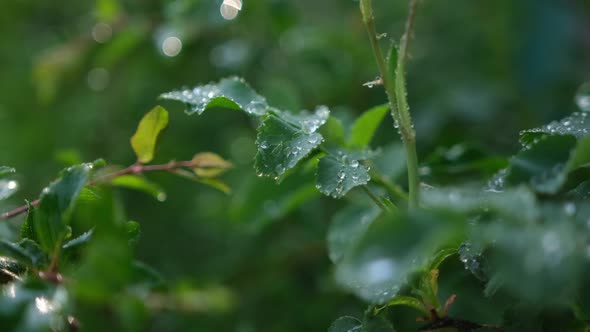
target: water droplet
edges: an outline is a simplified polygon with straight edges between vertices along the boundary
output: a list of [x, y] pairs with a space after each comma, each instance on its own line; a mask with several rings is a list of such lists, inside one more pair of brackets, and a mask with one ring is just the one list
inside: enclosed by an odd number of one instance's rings
[[174, 36], [170, 36], [166, 38], [165, 38], [161, 46], [161, 49], [164, 54], [165, 55], [169, 57], [174, 57], [178, 55], [182, 49], [182, 42], [178, 37]]
[[566, 215], [570, 217], [575, 215], [576, 211], [576, 206], [573, 202], [569, 202], [564, 205], [564, 211]]
[[220, 8], [220, 12], [223, 18], [227, 20], [232, 20], [236, 18], [239, 12], [242, 8], [242, 4], [241, 0], [224, 0]]
[[590, 82], [585, 82], [587, 83], [582, 84], [577, 91], [575, 98], [576, 103], [579, 108], [583, 111], [586, 112], [590, 112]]
[[351, 165], [352, 168], [356, 168], [360, 165], [359, 164], [358, 160], [352, 160], [350, 165]]

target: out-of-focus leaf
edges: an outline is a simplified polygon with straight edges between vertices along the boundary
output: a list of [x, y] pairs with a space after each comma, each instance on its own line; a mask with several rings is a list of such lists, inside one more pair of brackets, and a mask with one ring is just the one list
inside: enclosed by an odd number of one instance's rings
[[220, 191], [226, 194], [230, 194], [232, 190], [231, 189], [227, 184], [218, 179], [212, 178], [196, 178], [195, 181], [196, 181]]
[[178, 169], [172, 172], [175, 174], [183, 177], [203, 184], [218, 190], [226, 194], [231, 194], [231, 188], [225, 183], [218, 179], [214, 178], [202, 178], [197, 176], [194, 172], [190, 172], [186, 170], [182, 169]]
[[68, 325], [67, 319], [69, 312], [70, 296], [64, 286], [57, 286], [57, 287], [41, 284], [37, 281], [26, 281], [23, 283], [10, 283], [3, 286], [0, 298], [0, 319], [3, 323], [2, 328], [7, 331], [15, 331], [38, 332], [64, 330]]
[[225, 312], [234, 307], [235, 302], [234, 295], [228, 289], [220, 287], [212, 287], [201, 289], [195, 289], [191, 287], [181, 285], [170, 291], [165, 293], [152, 293], [146, 300], [146, 305], [152, 310], [171, 310], [190, 313], [215, 312]]
[[160, 186], [150, 181], [143, 177], [135, 175], [125, 175], [113, 179], [111, 182], [112, 185], [119, 187], [131, 189], [143, 192], [153, 197], [159, 201], [164, 201], [166, 198], [166, 194]]
[[220, 80], [218, 84], [213, 83], [193, 88], [168, 92], [161, 95], [160, 98], [164, 99], [181, 101], [187, 105], [186, 113], [191, 114], [195, 113], [200, 114], [207, 109], [216, 108], [225, 108], [237, 110], [242, 110], [249, 114], [259, 116], [265, 114], [269, 107], [265, 98], [257, 94], [243, 79], [235, 77], [231, 77]]
[[352, 249], [357, 241], [362, 237], [372, 222], [376, 219], [380, 211], [375, 205], [365, 206], [351, 205], [336, 213], [333, 218], [327, 234], [328, 250], [330, 259], [335, 263], [339, 262], [347, 251]]
[[363, 324], [363, 332], [395, 332], [392, 324], [385, 317], [381, 315], [373, 317], [373, 316], [366, 315]]
[[230, 217], [234, 222], [239, 223], [246, 224], [251, 230], [256, 231], [273, 222], [280, 220], [284, 217], [298, 208], [303, 204], [317, 198], [321, 195], [313, 185], [313, 174], [298, 175], [298, 176], [287, 177], [280, 186], [276, 186], [272, 181], [253, 179], [239, 189], [232, 197], [233, 201], [230, 211]]
[[93, 167], [89, 164], [82, 164], [65, 169], [62, 173], [61, 178], [52, 183], [42, 192], [39, 205], [34, 212], [33, 229], [38, 240], [44, 250], [51, 254], [56, 247], [61, 246], [69, 221], [73, 205], [82, 189], [88, 180], [90, 171]]
[[9, 257], [16, 260], [21, 263], [26, 265], [30, 267], [38, 267], [42, 265], [47, 262], [47, 257], [43, 251], [36, 242], [29, 239], [24, 239], [17, 243], [12, 243], [8, 241], [4, 240], [0, 240], [0, 255]]
[[376, 130], [386, 115], [389, 108], [387, 104], [384, 104], [373, 108], [364, 112], [353, 124], [350, 131], [350, 135], [346, 145], [354, 149], [363, 149], [368, 146]]
[[[549, 220], [545, 224], [529, 225], [512, 225], [499, 222], [486, 225], [480, 225], [474, 229], [471, 236], [472, 241], [488, 248], [485, 256], [490, 268], [490, 278], [501, 281], [501, 287], [520, 298], [539, 303], [566, 301], [576, 294], [582, 279], [581, 271], [587, 259], [585, 248], [587, 237], [576, 230], [572, 225], [564, 220]], [[549, 289], [546, 285], [553, 285]]]
[[12, 180], [0, 180], [0, 200], [3, 200], [8, 198], [14, 194], [18, 189], [18, 184], [16, 181]]
[[306, 156], [323, 141], [323, 137], [317, 131], [326, 121], [330, 112], [326, 107], [318, 107], [313, 114], [302, 113], [298, 115], [294, 115], [283, 112], [269, 112], [265, 117], [262, 124], [258, 130], [258, 134], [256, 142], [258, 149], [255, 159], [255, 167], [258, 175], [271, 177], [278, 179], [288, 170], [292, 168], [302, 159]]
[[0, 166], [0, 176], [3, 176], [7, 174], [14, 173], [17, 171], [13, 168], [5, 166]]
[[467, 182], [471, 180], [479, 181], [482, 178], [488, 178], [502, 169], [508, 166], [508, 159], [492, 155], [481, 147], [473, 144], [461, 143], [447, 148], [439, 147], [422, 162], [423, 167], [420, 168], [421, 175], [427, 181], [431, 179], [437, 183], [457, 183], [457, 181]]
[[538, 219], [540, 213], [535, 195], [529, 190], [523, 187], [506, 190], [502, 192], [487, 191], [476, 188], [470, 188], [455, 187], [451, 188], [434, 188], [427, 190], [423, 190], [421, 194], [423, 203], [428, 207], [444, 210], [448, 210], [461, 213], [471, 213], [494, 212], [501, 216], [510, 218], [512, 220], [521, 220], [525, 222], [531, 223]]
[[196, 174], [201, 177], [214, 177], [219, 175], [223, 173], [233, 166], [232, 164], [218, 155], [214, 153], [208, 152], [203, 152], [195, 155], [192, 160], [193, 163], [198, 166], [194, 167], [193, 169]]
[[426, 270], [429, 265], [432, 256], [441, 248], [458, 246], [464, 237], [464, 220], [456, 215], [438, 214], [420, 212], [412, 215], [385, 216], [373, 222], [365, 234], [350, 251], [346, 253], [341, 262], [337, 264], [336, 275], [338, 281], [360, 297], [374, 304], [384, 304], [394, 298], [409, 276], [417, 272]]
[[149, 163], [153, 158], [159, 136], [163, 130], [167, 127], [168, 121], [168, 113], [162, 106], [156, 106], [141, 119], [136, 132], [131, 139], [131, 145], [140, 163]]
[[363, 328], [362, 322], [354, 317], [349, 316], [345, 316], [337, 319], [329, 326], [328, 332], [361, 332]]
[[369, 167], [362, 163], [363, 159], [367, 159], [371, 154], [350, 152], [348, 151], [340, 150], [335, 153], [330, 154], [320, 159], [317, 172], [317, 183], [316, 188], [324, 194], [335, 198], [339, 198], [344, 196], [353, 188], [360, 185], [364, 185], [368, 183], [370, 179], [369, 173]]
[[127, 235], [129, 240], [128, 241], [131, 246], [135, 246], [139, 241], [140, 235], [141, 237], [141, 227], [139, 223], [135, 221], [128, 221], [125, 225], [127, 233]]
[[132, 267], [131, 250], [128, 244], [128, 240], [126, 235], [120, 233], [125, 230], [116, 230], [117, 233], [101, 233], [98, 225], [92, 240], [83, 249], [81, 262], [72, 277], [76, 279], [76, 283], [73, 288], [78, 296], [85, 300], [98, 303], [107, 303], [122, 290], [131, 279], [132, 275]]

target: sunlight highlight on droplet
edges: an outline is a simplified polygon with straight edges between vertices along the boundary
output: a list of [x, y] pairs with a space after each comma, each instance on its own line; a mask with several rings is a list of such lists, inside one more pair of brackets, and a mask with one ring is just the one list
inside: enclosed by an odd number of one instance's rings
[[227, 20], [232, 20], [236, 18], [239, 12], [242, 8], [242, 4], [241, 0], [224, 0], [220, 8], [220, 12], [223, 18]]
[[112, 28], [108, 24], [100, 22], [95, 25], [92, 29], [91, 33], [94, 40], [98, 43], [104, 43], [111, 39], [112, 33]]
[[36, 297], [35, 300], [35, 304], [40, 313], [46, 314], [53, 310], [54, 309], [52, 304], [45, 298], [41, 297]]
[[162, 51], [166, 56], [170, 57], [174, 57], [178, 55], [182, 49], [182, 42], [178, 37], [174, 36], [170, 36], [170, 37], [165, 38], [163, 42], [162, 43]]

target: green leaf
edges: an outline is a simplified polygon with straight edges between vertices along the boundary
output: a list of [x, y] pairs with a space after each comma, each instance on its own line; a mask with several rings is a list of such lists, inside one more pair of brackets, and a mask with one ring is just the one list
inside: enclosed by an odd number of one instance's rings
[[565, 189], [569, 189], [589, 178], [588, 164], [590, 164], [590, 136], [582, 138], [577, 143], [574, 136], [544, 136], [529, 147], [524, 149], [511, 159], [506, 180], [510, 184], [527, 183], [540, 193], [553, 194]]
[[135, 221], [129, 221], [125, 224], [126, 232], [127, 230], [128, 241], [131, 246], [135, 246], [138, 242], [141, 234], [141, 227], [139, 223]]
[[159, 201], [164, 201], [166, 198], [166, 194], [160, 186], [154, 183], [149, 181], [143, 177], [135, 175], [125, 175], [113, 179], [111, 182], [112, 185], [119, 187], [131, 189], [143, 192], [153, 197]]
[[269, 107], [265, 98], [257, 94], [242, 78], [232, 77], [220, 80], [217, 84], [210, 83], [206, 85], [198, 86], [192, 89], [186, 89], [168, 92], [161, 95], [160, 98], [170, 100], [175, 100], [183, 102], [187, 105], [186, 113], [191, 114], [195, 113], [200, 114], [208, 109], [215, 108], [226, 108], [236, 110], [242, 110], [249, 114], [259, 116], [265, 114]]
[[329, 327], [328, 332], [361, 332], [363, 327], [362, 322], [355, 317], [347, 316], [343, 316], [334, 321]]
[[460, 181], [464, 183], [471, 181], [478, 181], [483, 178], [488, 178], [492, 176], [502, 169], [508, 167], [508, 159], [492, 155], [487, 151], [477, 145], [470, 143], [461, 143], [446, 147], [439, 147], [422, 162], [421, 173], [426, 180], [438, 183], [456, 183]]
[[18, 189], [18, 184], [16, 181], [12, 180], [0, 180], [0, 200], [3, 200], [8, 198], [14, 194]]
[[349, 138], [347, 144], [350, 147], [354, 149], [362, 149], [368, 146], [376, 130], [386, 115], [389, 108], [387, 104], [377, 106], [363, 113], [352, 125]]
[[0, 240], [0, 255], [12, 258], [21, 263], [26, 265], [30, 267], [38, 267], [46, 262], [46, 256], [41, 249], [38, 244], [33, 241], [29, 239], [25, 239], [17, 243], [12, 243], [8, 241], [4, 240]]
[[0, 319], [3, 331], [17, 331], [36, 332], [53, 331], [57, 327], [68, 327], [67, 317], [70, 312], [70, 296], [65, 287], [43, 284], [35, 280], [26, 280], [25, 282], [13, 283], [5, 285], [0, 291], [4, 294], [11, 294], [9, 295], [0, 295]]
[[424, 190], [421, 194], [421, 198], [424, 205], [430, 208], [451, 211], [464, 214], [475, 214], [484, 212], [494, 213], [500, 216], [525, 223], [533, 223], [538, 219], [540, 212], [534, 193], [525, 187], [507, 189], [501, 192], [480, 190], [479, 188], [461, 187], [450, 187], [448, 188], [433, 188], [429, 190]]
[[332, 144], [337, 145], [345, 145], [345, 130], [343, 125], [341, 121], [337, 118], [333, 116], [330, 116], [324, 125], [320, 130], [321, 135], [328, 141]]
[[223, 173], [233, 166], [229, 161], [227, 161], [218, 155], [214, 153], [208, 152], [203, 152], [195, 155], [192, 160], [193, 164], [198, 166], [193, 167], [193, 170], [197, 176], [209, 178], [218, 176]]
[[393, 332], [395, 331], [391, 323], [385, 317], [381, 316], [372, 316], [366, 315], [363, 324], [363, 332]]
[[13, 168], [5, 166], [0, 166], [0, 176], [3, 176], [7, 174], [14, 173], [17, 171]]
[[320, 160], [318, 165], [316, 187], [324, 194], [336, 198], [340, 198], [344, 196], [353, 188], [360, 185], [364, 185], [368, 183], [370, 179], [369, 173], [369, 167], [363, 164], [362, 160], [368, 159], [372, 154], [368, 152], [355, 152], [342, 150], [338, 150], [333, 153], [327, 155]]
[[373, 304], [385, 304], [394, 298], [411, 275], [427, 270], [432, 257], [442, 248], [457, 246], [464, 240], [465, 236], [464, 230], [465, 222], [460, 216], [421, 211], [408, 215], [386, 215], [372, 223], [368, 230], [354, 246], [352, 250], [347, 251], [336, 267], [336, 278], [338, 282], [363, 299]]
[[153, 159], [155, 150], [159, 135], [166, 127], [168, 123], [168, 112], [160, 106], [156, 106], [141, 119], [136, 132], [131, 139], [131, 145], [140, 163], [149, 163]]
[[525, 146], [532, 144], [535, 144], [535, 140], [539, 140], [541, 137], [549, 135], [554, 136], [572, 136], [579, 139], [580, 138], [590, 135], [590, 117], [588, 112], [574, 112], [569, 116], [559, 121], [554, 121], [542, 127], [521, 131], [520, 138], [521, 143]]
[[413, 308], [428, 316], [429, 315], [430, 315], [429, 311], [425, 308], [424, 304], [418, 299], [413, 297], [407, 296], [396, 296], [390, 301], [385, 305], [389, 307], [394, 306], [404, 306], [408, 307]]
[[64, 249], [68, 249], [80, 246], [84, 244], [89, 242], [92, 237], [94, 231], [95, 230], [91, 229], [90, 230], [71, 240], [66, 243], [61, 247]]
[[57, 180], [44, 189], [40, 198], [40, 203], [33, 213], [34, 218], [32, 227], [42, 247], [46, 252], [51, 253], [58, 247], [60, 247], [66, 232], [72, 210], [73, 205], [82, 189], [88, 180], [90, 171], [92, 167], [91, 164], [82, 164], [65, 169], [62, 173], [61, 178]]
[[439, 250], [432, 258], [428, 268], [428, 270], [433, 270], [438, 269], [441, 264], [448, 258], [456, 254], [458, 249], [455, 247], [451, 248], [447, 248]]
[[313, 114], [307, 114], [305, 111], [298, 115], [294, 115], [284, 112], [271, 111], [265, 116], [262, 124], [258, 130], [258, 134], [256, 143], [258, 150], [255, 159], [255, 167], [258, 175], [272, 177], [278, 180], [286, 171], [292, 168], [302, 159], [306, 156], [322, 142], [323, 138], [320, 133], [315, 132], [327, 121], [329, 114], [329, 110], [325, 107], [319, 106]]
[[329, 257], [335, 263], [339, 262], [347, 251], [353, 248], [355, 243], [362, 237], [371, 224], [378, 216], [380, 211], [376, 206], [372, 205], [368, 206], [350, 205], [335, 214], [328, 230], [327, 237]]

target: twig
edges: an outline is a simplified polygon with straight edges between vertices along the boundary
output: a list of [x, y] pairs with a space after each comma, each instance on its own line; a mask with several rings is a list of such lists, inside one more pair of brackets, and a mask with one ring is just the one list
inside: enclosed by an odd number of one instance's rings
[[[166, 164], [152, 165], [144, 165], [136, 163], [124, 169], [90, 180], [86, 184], [86, 186], [91, 186], [103, 182], [107, 182], [121, 176], [133, 174], [140, 174], [145, 172], [162, 171], [170, 171], [182, 168], [221, 168], [217, 163], [215, 165], [200, 161], [191, 161], [172, 161]], [[28, 211], [30, 206], [38, 206], [40, 202], [40, 198], [27, 204], [10, 211], [4, 213], [0, 215], [0, 220], [4, 220], [12, 218]]]

